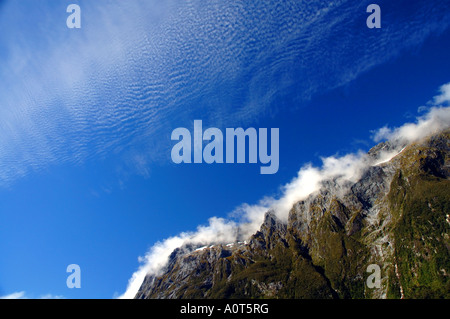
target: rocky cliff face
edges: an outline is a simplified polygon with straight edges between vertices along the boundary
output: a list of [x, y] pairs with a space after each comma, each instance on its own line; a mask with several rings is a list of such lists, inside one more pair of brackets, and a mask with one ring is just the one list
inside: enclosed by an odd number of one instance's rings
[[[308, 198], [293, 205], [287, 223], [280, 221], [273, 212], [267, 212], [261, 228], [246, 242], [211, 246], [200, 249], [196, 247], [183, 247], [174, 251], [162, 275], [146, 277], [135, 298], [395, 298], [450, 297], [450, 241], [449, 237], [450, 223], [450, 130], [405, 147], [402, 152], [388, 162], [368, 167], [356, 183], [349, 183], [343, 186], [335, 180], [326, 180], [318, 192], [311, 194]], [[368, 276], [367, 267], [373, 263], [381, 268], [381, 287], [369, 288], [366, 283]], [[382, 143], [371, 150], [368, 155], [375, 157], [379, 152], [390, 148], [389, 143]]]

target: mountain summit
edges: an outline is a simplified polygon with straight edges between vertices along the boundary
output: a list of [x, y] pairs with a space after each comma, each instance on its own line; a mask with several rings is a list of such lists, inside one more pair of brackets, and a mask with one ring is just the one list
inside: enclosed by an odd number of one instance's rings
[[[303, 200], [296, 202], [290, 210], [287, 222], [280, 220], [273, 211], [268, 211], [259, 230], [244, 242], [199, 247], [186, 245], [173, 251], [166, 266], [158, 276], [147, 275], [135, 298], [427, 298], [450, 298], [450, 241], [449, 237], [450, 223], [450, 129], [405, 146], [397, 155], [387, 160], [367, 166], [356, 182], [340, 183], [333, 179], [322, 182], [321, 188]], [[367, 280], [371, 274], [369, 265], [377, 265], [380, 270], [380, 286], [369, 288]], [[387, 141], [371, 148], [367, 158], [377, 158], [381, 152], [389, 151], [392, 147]]]

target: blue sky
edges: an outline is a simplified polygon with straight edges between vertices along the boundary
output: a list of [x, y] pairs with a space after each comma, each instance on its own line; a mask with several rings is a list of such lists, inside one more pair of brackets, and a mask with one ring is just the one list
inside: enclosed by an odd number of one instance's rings
[[[414, 121], [421, 113], [417, 110], [439, 93], [439, 88], [450, 81], [450, 13], [448, 1], [378, 1], [382, 11], [382, 29], [369, 29], [365, 26], [367, 1], [312, 1], [307, 4], [297, 1], [266, 1], [258, 5], [253, 1], [210, 1], [206, 4], [196, 1], [95, 1], [7, 0], [0, 3], [0, 296], [21, 292], [24, 297], [61, 296], [68, 298], [113, 298], [123, 293], [131, 276], [139, 267], [138, 256], [143, 256], [157, 242], [207, 224], [210, 217], [226, 217], [243, 203], [254, 204], [266, 196], [279, 196], [281, 186], [289, 182], [305, 164], [321, 165], [321, 158], [365, 151], [374, 145], [371, 132], [384, 126], [395, 127]], [[259, 164], [195, 164], [177, 165], [171, 162], [171, 132], [178, 127], [193, 128], [194, 119], [202, 119], [204, 127], [217, 127], [224, 131], [226, 127], [280, 128], [280, 169], [275, 175], [259, 175]], [[78, 3], [82, 10], [82, 28], [77, 30], [66, 28], [66, 6], [71, 3]], [[73, 263], [81, 266], [82, 289], [67, 289], [66, 266]]]

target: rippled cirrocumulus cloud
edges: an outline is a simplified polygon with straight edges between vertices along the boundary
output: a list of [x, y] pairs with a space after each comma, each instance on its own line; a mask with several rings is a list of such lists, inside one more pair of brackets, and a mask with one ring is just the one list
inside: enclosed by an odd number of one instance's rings
[[406, 48], [422, 43], [431, 34], [448, 28], [450, 15], [444, 2], [411, 3], [406, 1], [383, 3], [383, 27], [380, 32], [368, 33], [365, 25], [367, 1], [316, 1], [312, 2], [284, 1], [257, 2], [251, 1], [126, 1], [93, 1], [79, 2], [82, 9], [82, 28], [74, 31], [66, 27], [66, 2], [24, 0], [20, 1], [3, 1], [0, 9], [0, 184], [5, 185], [33, 171], [62, 163], [76, 165], [90, 159], [100, 159], [113, 154], [131, 161], [137, 171], [146, 172], [147, 166], [170, 153], [169, 128], [184, 126], [198, 114], [212, 125], [242, 125], [268, 110], [279, 107], [275, 101], [285, 90], [294, 88], [300, 99], [307, 99], [317, 92], [331, 89], [354, 79], [363, 72], [390, 59]]

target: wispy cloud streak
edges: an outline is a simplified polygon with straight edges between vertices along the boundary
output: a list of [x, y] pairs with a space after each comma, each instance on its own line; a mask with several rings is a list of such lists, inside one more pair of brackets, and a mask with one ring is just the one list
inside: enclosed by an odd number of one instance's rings
[[125, 159], [136, 158], [136, 173], [149, 173], [141, 164], [168, 158], [170, 144], [168, 128], [184, 126], [198, 113], [213, 126], [233, 124], [254, 120], [257, 115], [277, 106], [274, 101], [288, 88], [294, 88], [300, 99], [307, 99], [317, 91], [325, 91], [353, 80], [361, 73], [395, 56], [404, 49], [421, 43], [428, 35], [446, 29], [450, 20], [450, 14], [439, 0], [434, 4], [408, 4], [408, 9], [415, 14], [401, 20], [389, 15], [389, 11], [402, 12], [402, 4], [393, 4], [384, 17], [387, 28], [375, 35], [358, 26], [364, 4], [347, 1], [330, 1], [268, 3], [211, 1], [206, 4], [199, 1], [107, 1], [83, 2], [83, 22], [81, 30], [68, 30], [65, 25], [65, 4], [47, 0], [38, 1], [25, 0], [5, 2], [0, 11], [0, 114], [0, 185], [6, 185], [29, 173], [62, 163], [78, 164], [90, 159], [102, 159], [112, 153]]

